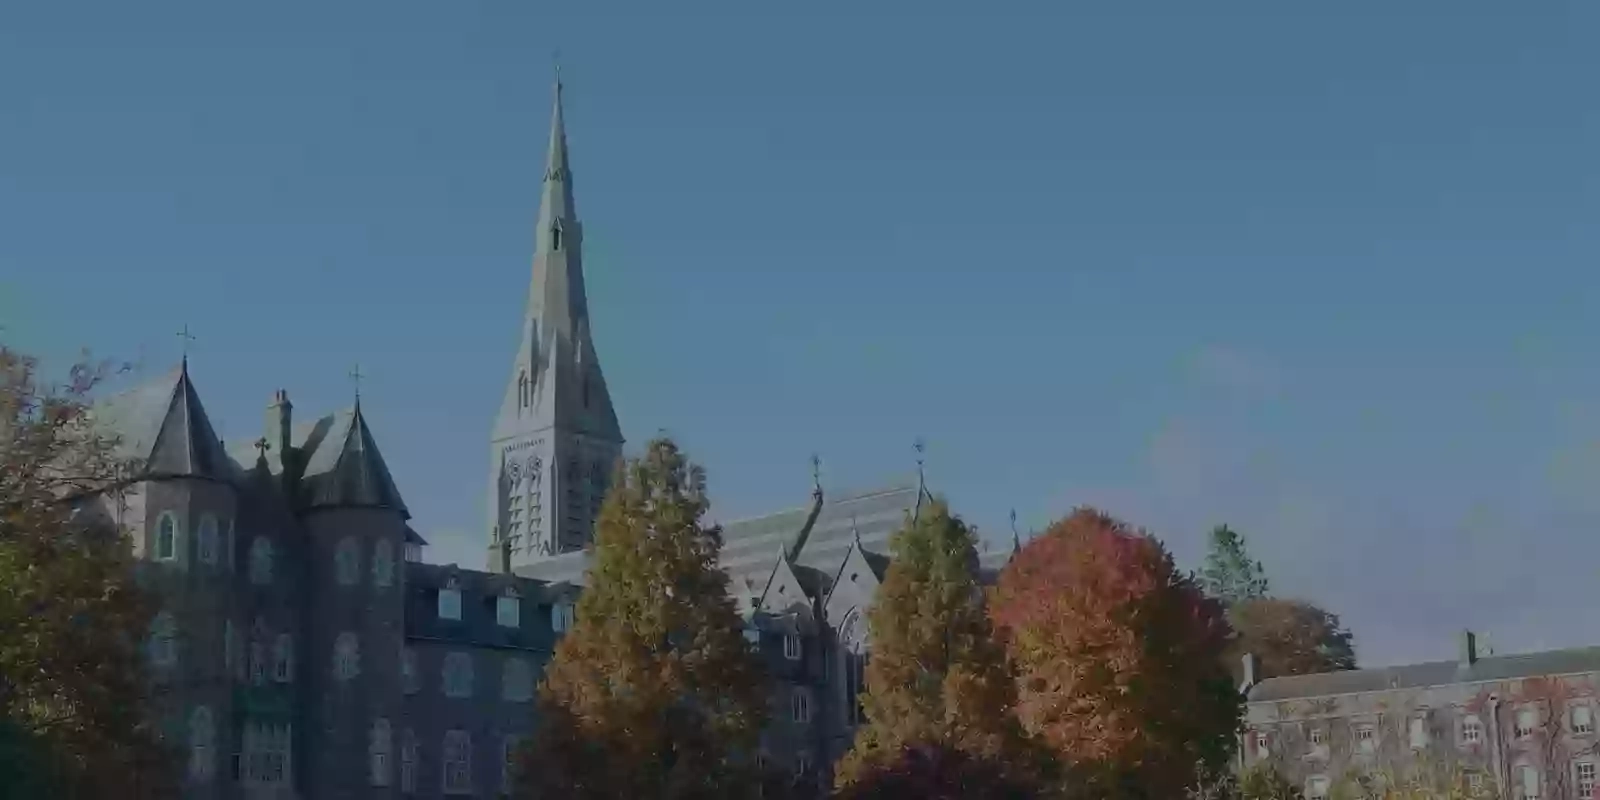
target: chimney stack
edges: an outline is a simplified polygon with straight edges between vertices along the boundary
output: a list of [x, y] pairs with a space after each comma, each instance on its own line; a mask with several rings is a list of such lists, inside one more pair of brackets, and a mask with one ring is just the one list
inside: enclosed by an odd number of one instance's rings
[[274, 392], [273, 398], [267, 409], [265, 438], [280, 464], [286, 464], [291, 441], [292, 419], [292, 405], [285, 390], [279, 389]]
[[1458, 668], [1465, 670], [1470, 669], [1478, 660], [1475, 634], [1469, 630], [1461, 630]]
[[1257, 684], [1260, 678], [1259, 673], [1260, 669], [1258, 657], [1253, 653], [1247, 653], [1242, 656], [1242, 680], [1241, 691], [1247, 691], [1252, 687]]

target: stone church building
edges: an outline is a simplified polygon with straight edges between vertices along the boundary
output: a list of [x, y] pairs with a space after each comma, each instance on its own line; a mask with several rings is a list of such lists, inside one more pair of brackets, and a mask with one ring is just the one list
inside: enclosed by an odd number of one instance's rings
[[[423, 563], [424, 539], [408, 525], [409, 511], [357, 399], [352, 408], [320, 414], [299, 415], [286, 391], [274, 393], [258, 440], [225, 448], [210, 421], [188, 365], [96, 404], [96, 420], [120, 436], [124, 455], [144, 465], [132, 491], [84, 504], [83, 511], [112, 517], [131, 533], [143, 578], [163, 599], [147, 643], [154, 676], [163, 686], [162, 721], [185, 754], [185, 797], [317, 799], [497, 797], [507, 790], [507, 756], [531, 730], [535, 685], [557, 637], [573, 623], [575, 595], [584, 583], [585, 553], [609, 476], [624, 443], [591, 332], [582, 266], [583, 228], [577, 216], [558, 84], [527, 308], [489, 446], [485, 570]], [[925, 494], [916, 484], [831, 497], [798, 486], [796, 509], [727, 525], [722, 561], [754, 645], [779, 679], [761, 757], [822, 786], [861, 718], [857, 701], [868, 644], [862, 614], [885, 572], [888, 537]], [[983, 555], [985, 570], [995, 570], [1010, 549]]]

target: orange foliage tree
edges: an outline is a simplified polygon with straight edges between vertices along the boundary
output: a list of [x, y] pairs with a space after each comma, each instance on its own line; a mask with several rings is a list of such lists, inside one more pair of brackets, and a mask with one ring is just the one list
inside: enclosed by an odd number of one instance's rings
[[1210, 769], [1222, 768], [1233, 750], [1242, 702], [1223, 660], [1231, 633], [1219, 603], [1206, 597], [1189, 576], [1180, 573], [1163, 545], [1152, 536], [1093, 509], [1084, 508], [1059, 521], [1021, 550], [1001, 574], [990, 610], [1018, 671], [1018, 716], [1024, 726], [1066, 763], [1092, 796], [1179, 798], [1194, 780], [1197, 764]]

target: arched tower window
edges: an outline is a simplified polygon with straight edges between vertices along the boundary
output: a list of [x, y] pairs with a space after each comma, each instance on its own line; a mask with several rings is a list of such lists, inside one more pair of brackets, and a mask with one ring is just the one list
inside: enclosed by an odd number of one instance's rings
[[550, 230], [551, 242], [551, 247], [552, 251], [560, 251], [562, 247], [562, 229], [559, 220], [552, 223]]
[[518, 399], [519, 407], [527, 407], [530, 403], [530, 397], [531, 393], [527, 371], [524, 369], [519, 373], [518, 384]]
[[211, 514], [204, 514], [201, 518], [198, 530], [198, 548], [200, 561], [208, 565], [216, 565], [218, 556], [218, 527], [217, 518]]
[[390, 586], [394, 576], [395, 558], [392, 543], [387, 539], [381, 539], [374, 545], [373, 564], [372, 568], [374, 585], [379, 588], [386, 588]]
[[175, 516], [170, 512], [165, 512], [159, 518], [155, 543], [156, 559], [161, 560], [172, 560], [176, 558], [177, 550], [177, 525]]

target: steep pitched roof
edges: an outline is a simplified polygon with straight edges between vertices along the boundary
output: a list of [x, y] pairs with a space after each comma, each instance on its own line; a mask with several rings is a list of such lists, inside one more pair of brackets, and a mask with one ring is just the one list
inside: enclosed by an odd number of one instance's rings
[[1520, 654], [1484, 657], [1465, 667], [1458, 661], [1441, 661], [1399, 666], [1266, 678], [1249, 690], [1248, 699], [1252, 702], [1274, 701], [1447, 685], [1600, 671], [1600, 647], [1587, 647]]
[[409, 511], [405, 504], [367, 424], [359, 401], [351, 408], [320, 419], [303, 444], [306, 467], [302, 477], [306, 503], [310, 508], [361, 507], [392, 509], [409, 519]]
[[102, 400], [92, 408], [92, 416], [98, 426], [119, 437], [118, 456], [140, 462], [147, 477], [188, 477], [230, 482], [238, 481], [239, 472], [219, 440], [190, 378], [186, 359], [179, 367], [148, 382]]

